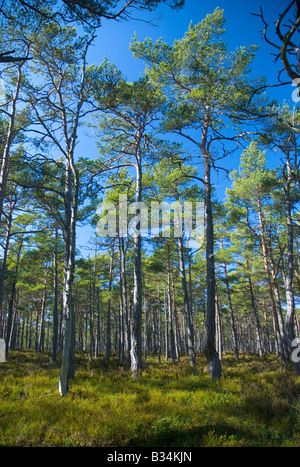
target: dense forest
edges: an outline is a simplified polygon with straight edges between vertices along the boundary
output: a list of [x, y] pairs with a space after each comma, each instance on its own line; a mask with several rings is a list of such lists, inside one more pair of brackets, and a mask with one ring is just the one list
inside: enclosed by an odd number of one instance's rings
[[[59, 392], [62, 397], [68, 393], [70, 380], [76, 377], [76, 351], [84, 351], [91, 362], [100, 357], [109, 363], [114, 356], [137, 379], [150, 356], [160, 363], [170, 360], [174, 364], [186, 355], [192, 368], [200, 354], [205, 357], [210, 379], [222, 378], [222, 359], [227, 351], [233, 352], [237, 362], [244, 353], [275, 354], [283, 367], [292, 366], [296, 375], [300, 375], [297, 339], [300, 335], [299, 210], [300, 189], [299, 154], [300, 117], [296, 82], [293, 106], [270, 99], [267, 89], [278, 84], [275, 71], [273, 84], [251, 67], [258, 47], [240, 45], [234, 50], [229, 49], [225, 40], [226, 20], [222, 9], [218, 7], [197, 24], [191, 23], [184, 36], [171, 43], [160, 40], [132, 38], [130, 49], [134, 57], [144, 62], [144, 74], [133, 82], [128, 82], [123, 71], [106, 59], [100, 63], [90, 63], [88, 58], [102, 20], [115, 22], [116, 31], [120, 20], [133, 21], [136, 14], [145, 15], [162, 3], [179, 10], [184, 2], [176, 0], [165, 1], [89, 2], [12, 0], [1, 2], [1, 77], [0, 128], [1, 138], [0, 207], [1, 262], [0, 277], [0, 336], [5, 340], [7, 361], [12, 349], [32, 349], [38, 353], [49, 352], [51, 363], [60, 362]], [[259, 15], [265, 28], [265, 38], [276, 50], [291, 81], [300, 77], [299, 64], [292, 41], [299, 23], [295, 1], [286, 10], [278, 13], [277, 34], [283, 45], [275, 45], [267, 38], [267, 24], [262, 11]], [[231, 180], [224, 199], [219, 199], [212, 177], [216, 173]], [[89, 134], [98, 151], [98, 157], [90, 157], [84, 134]], [[86, 229], [85, 250], [79, 249], [76, 240]], [[231, 165], [230, 160], [238, 155], [239, 165]]]

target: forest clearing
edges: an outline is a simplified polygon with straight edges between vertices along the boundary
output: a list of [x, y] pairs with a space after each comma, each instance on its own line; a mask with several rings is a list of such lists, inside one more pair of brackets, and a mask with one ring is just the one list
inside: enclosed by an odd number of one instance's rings
[[[200, 447], [205, 446], [299, 446], [300, 378], [300, 137], [300, 37], [300, 0], [253, 2], [236, 7], [236, 1], [148, 0], [2, 0], [0, 12], [0, 446]], [[250, 26], [241, 28], [247, 18]]]
[[111, 363], [106, 365], [104, 355], [92, 362], [82, 353], [76, 355], [77, 366], [76, 377], [71, 384], [68, 396], [61, 398], [57, 390], [58, 367], [49, 366], [49, 353], [37, 354], [33, 351], [11, 351], [10, 362], [0, 363], [0, 446], [49, 446], [156, 447], [280, 447], [297, 447], [300, 443], [300, 384], [290, 367], [287, 371], [280, 370], [280, 362], [272, 355], [243, 354], [237, 363], [232, 352], [227, 352], [222, 361], [223, 377], [219, 380], [211, 380], [205, 368], [206, 362], [204, 355], [197, 355], [197, 365], [192, 369], [186, 356], [174, 365], [170, 361], [160, 363], [151, 355], [140, 377], [133, 380], [130, 374], [119, 362], [117, 356], [113, 356]]

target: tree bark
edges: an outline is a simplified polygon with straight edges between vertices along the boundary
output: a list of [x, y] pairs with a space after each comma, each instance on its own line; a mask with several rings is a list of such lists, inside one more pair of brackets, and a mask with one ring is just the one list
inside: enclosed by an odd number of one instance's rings
[[206, 229], [206, 278], [207, 290], [206, 313], [206, 320], [205, 324], [206, 332], [206, 339], [204, 348], [204, 352], [207, 360], [209, 374], [211, 379], [220, 378], [222, 374], [222, 367], [216, 348], [215, 340], [216, 336], [215, 315], [215, 276], [214, 253], [214, 243], [213, 220], [213, 216], [211, 200], [211, 160], [207, 150], [207, 136], [210, 119], [210, 111], [209, 106], [206, 106], [204, 124], [201, 145], [201, 150], [204, 161], [204, 187], [205, 207]]
[[14, 276], [12, 286], [11, 295], [9, 303], [8, 311], [8, 315], [6, 327], [6, 336], [5, 343], [6, 347], [5, 351], [6, 355], [6, 360], [7, 358], [11, 334], [13, 321], [13, 308], [15, 297], [16, 291], [17, 277], [21, 252], [23, 244], [23, 234], [20, 239], [19, 248], [18, 248], [16, 264], [15, 263]]
[[[294, 240], [293, 229], [293, 224], [291, 210], [290, 186], [292, 179], [292, 172], [289, 157], [289, 153], [286, 154], [287, 178], [284, 188], [285, 200], [285, 207], [287, 227], [287, 259], [285, 279], [285, 284], [286, 303], [287, 309], [285, 319], [285, 328], [288, 347], [290, 354], [294, 349], [291, 344], [295, 338], [295, 329], [294, 325], [295, 319], [295, 306], [293, 288], [294, 258], [294, 248], [293, 244]], [[293, 362], [294, 370], [296, 375], [300, 376], [300, 362]]]
[[[106, 327], [106, 345], [105, 358], [107, 362], [109, 362], [111, 353], [111, 299], [109, 296], [107, 312]], [[110, 294], [112, 288], [113, 268], [114, 254], [115, 240], [114, 238], [111, 250], [110, 264], [109, 269], [109, 283], [108, 290]]]
[[[142, 280], [141, 257], [141, 233], [140, 231], [141, 225], [136, 225], [133, 238], [134, 262], [134, 281], [133, 298], [131, 320], [131, 348], [130, 352], [131, 358], [131, 368], [132, 376], [135, 377], [142, 368], [142, 289]], [[140, 133], [138, 130], [136, 137], [136, 176], [135, 199], [136, 203], [141, 203], [142, 191], [142, 169], [141, 160], [140, 137]], [[140, 215], [140, 210], [137, 204], [136, 211], [136, 217]]]
[[[252, 306], [254, 317], [256, 331], [257, 343], [257, 349], [260, 357], [263, 353], [261, 335], [259, 318], [256, 304], [255, 299], [253, 287], [250, 275], [248, 277], [248, 281], [251, 299]], [[248, 261], [247, 263], [247, 270], [248, 268]]]
[[74, 166], [72, 154], [68, 154], [65, 162], [66, 166], [65, 175], [65, 191], [64, 195], [65, 211], [64, 227], [63, 231], [64, 245], [63, 285], [63, 306], [64, 338], [61, 369], [59, 383], [59, 392], [62, 397], [69, 392], [68, 383], [69, 376], [74, 372], [71, 366], [73, 358], [71, 354], [72, 348], [71, 346], [72, 342], [73, 322], [74, 318], [73, 313], [73, 304], [72, 289], [74, 276], [75, 262], [75, 241], [78, 197], [78, 174]]
[[196, 362], [194, 342], [194, 338], [193, 319], [188, 292], [188, 287], [186, 277], [185, 266], [184, 262], [183, 239], [182, 237], [178, 237], [179, 263], [180, 261], [180, 272], [182, 284], [183, 295], [184, 305], [184, 309], [186, 322], [187, 336], [187, 340], [189, 360], [191, 366], [195, 366]]
[[57, 357], [58, 330], [58, 244], [57, 246], [58, 238], [58, 230], [55, 226], [55, 243], [53, 257], [53, 293], [52, 316], [52, 320], [53, 324], [52, 331], [52, 339], [50, 355], [50, 361], [55, 364]]
[[262, 213], [261, 202], [259, 192], [257, 188], [257, 204], [259, 219], [260, 230], [264, 264], [266, 275], [269, 294], [272, 310], [273, 316], [274, 328], [281, 358], [282, 364], [285, 366], [288, 360], [288, 356], [286, 350], [286, 346], [284, 341], [284, 337], [280, 329], [279, 316], [278, 303], [275, 303], [272, 287], [270, 274], [268, 260], [267, 244], [266, 243], [265, 232]]
[[231, 328], [232, 338], [232, 344], [235, 355], [235, 359], [238, 360], [239, 358], [238, 344], [237, 335], [234, 316], [233, 308], [231, 298], [231, 293], [229, 285], [229, 281], [228, 279], [226, 263], [224, 261], [223, 265], [224, 273], [226, 288], [229, 307], [230, 315]]

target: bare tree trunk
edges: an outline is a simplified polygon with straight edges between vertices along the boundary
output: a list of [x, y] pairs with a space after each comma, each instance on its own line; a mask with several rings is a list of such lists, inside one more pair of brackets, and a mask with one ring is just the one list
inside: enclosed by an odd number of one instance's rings
[[158, 282], [158, 285], [158, 327], [158, 363], [161, 363], [161, 359], [162, 343], [162, 328], [161, 309], [160, 291], [160, 287]]
[[239, 358], [238, 344], [236, 328], [235, 323], [234, 315], [231, 298], [231, 293], [229, 285], [229, 281], [228, 279], [226, 263], [224, 261], [223, 265], [224, 273], [226, 288], [229, 307], [230, 315], [231, 328], [233, 349], [235, 354], [235, 359], [238, 360]]
[[220, 359], [221, 360], [223, 355], [223, 351], [222, 332], [221, 316], [219, 304], [217, 286], [216, 288], [215, 300], [216, 312], [216, 349]]
[[122, 294], [125, 325], [125, 337], [126, 359], [126, 365], [128, 369], [130, 367], [130, 363], [131, 333], [131, 329], [130, 316], [128, 304], [127, 278], [126, 275], [126, 251], [124, 243], [124, 238], [122, 237], [120, 238], [121, 250], [121, 268], [122, 274], [123, 296]]
[[209, 126], [210, 116], [210, 110], [208, 106], [206, 106], [205, 118], [201, 146], [202, 155], [204, 160], [204, 185], [205, 207], [206, 229], [206, 277], [207, 291], [206, 314], [206, 320], [205, 324], [206, 330], [206, 340], [204, 350], [208, 365], [208, 371], [211, 378], [220, 378], [222, 374], [222, 368], [220, 360], [215, 347], [215, 338], [216, 334], [215, 323], [215, 275], [214, 252], [213, 211], [212, 213], [211, 194], [211, 163], [210, 156], [207, 152], [207, 134]]
[[[11, 101], [11, 110], [10, 110], [8, 126], [2, 157], [0, 169], [0, 221], [3, 213], [3, 206], [6, 190], [7, 180], [9, 172], [10, 166], [10, 153], [13, 142], [16, 135], [15, 130], [15, 124], [17, 108], [17, 103], [19, 96], [20, 89], [22, 80], [22, 73], [21, 69], [25, 62], [25, 60], [18, 65], [18, 74], [17, 78], [15, 91]], [[29, 51], [27, 49], [27, 57]]]
[[[285, 320], [285, 326], [287, 342], [290, 354], [293, 350], [292, 343], [295, 338], [295, 330], [294, 326], [295, 316], [295, 306], [293, 288], [294, 257], [293, 244], [294, 239], [293, 230], [293, 226], [291, 210], [290, 186], [292, 179], [292, 174], [289, 157], [289, 153], [286, 154], [287, 178], [284, 188], [285, 198], [285, 206], [287, 226], [287, 260], [285, 280], [285, 289], [287, 310]], [[296, 375], [300, 376], [300, 362], [293, 362], [294, 370]]]
[[6, 337], [5, 341], [6, 347], [5, 353], [6, 351], [6, 358], [7, 358], [10, 340], [12, 328], [13, 320], [13, 308], [15, 297], [18, 271], [21, 252], [23, 244], [23, 234], [22, 237], [21, 236], [17, 254], [17, 258], [14, 271], [14, 276], [13, 280], [10, 300], [9, 302], [8, 315], [6, 327]]
[[57, 243], [58, 239], [58, 230], [55, 226], [55, 243], [53, 257], [53, 294], [52, 315], [52, 319], [53, 323], [52, 330], [52, 340], [50, 356], [50, 362], [56, 362], [57, 354], [58, 330], [58, 247]]
[[[105, 356], [107, 363], [110, 359], [111, 351], [111, 298], [109, 298], [108, 303], [107, 313], [106, 328], [106, 349]], [[111, 249], [111, 253], [109, 271], [109, 285], [108, 289], [109, 293], [110, 293], [112, 289], [113, 267], [114, 255], [115, 239], [113, 239], [113, 243]]]
[[169, 249], [168, 252], [168, 271], [167, 275], [168, 279], [168, 295], [167, 293], [168, 299], [168, 304], [167, 309], [168, 311], [167, 316], [169, 324], [170, 345], [170, 350], [171, 360], [174, 365], [175, 361], [175, 344], [174, 335], [173, 318], [172, 307], [171, 288], [170, 267], [170, 262]]
[[12, 199], [12, 194], [9, 198], [9, 211], [7, 217], [6, 225], [4, 242], [3, 247], [3, 254], [1, 262], [0, 273], [0, 310], [2, 310], [3, 294], [4, 281], [5, 277], [7, 257], [8, 253], [10, 237], [12, 222], [12, 217], [13, 213], [17, 200], [16, 196], [13, 202]]
[[75, 241], [77, 213], [78, 195], [78, 174], [73, 164], [72, 154], [68, 154], [66, 159], [65, 182], [65, 192], [64, 196], [65, 208], [65, 214], [63, 234], [64, 240], [64, 256], [63, 279], [63, 306], [64, 338], [61, 369], [59, 383], [59, 392], [62, 397], [69, 392], [68, 383], [69, 376], [73, 373], [72, 364], [72, 345], [73, 322], [74, 318], [73, 313], [74, 311], [73, 306], [72, 288], [74, 275], [75, 261]]
[[[255, 299], [253, 287], [250, 275], [249, 274], [248, 279], [249, 287], [253, 312], [255, 324], [257, 341], [257, 349], [260, 357], [263, 353], [261, 335], [259, 318], [256, 304]], [[249, 272], [248, 265], [248, 259], [247, 261], [247, 268]]]
[[176, 302], [175, 284], [174, 277], [174, 270], [172, 267], [172, 273], [171, 277], [172, 285], [173, 307], [174, 330], [174, 334], [175, 352], [175, 357], [178, 362], [180, 360], [179, 347], [179, 339], [178, 324], [178, 320]]
[[[141, 233], [140, 231], [141, 225], [136, 225], [133, 238], [134, 260], [134, 282], [133, 299], [131, 321], [131, 366], [132, 376], [135, 377], [142, 368], [142, 291], [141, 246]], [[139, 132], [137, 132], [136, 139], [136, 176], [135, 199], [136, 203], [141, 203], [142, 191], [142, 170], [141, 161], [140, 138]], [[140, 213], [140, 207], [136, 206], [136, 218]]]
[[125, 334], [124, 311], [124, 286], [123, 282], [122, 261], [122, 256], [121, 239], [119, 236], [119, 287], [120, 291], [119, 314], [119, 359], [121, 363], [123, 363], [125, 354]]
[[184, 260], [183, 241], [183, 237], [178, 237], [179, 260], [180, 262], [180, 271], [182, 283], [183, 296], [184, 304], [184, 308], [186, 321], [187, 337], [188, 349], [189, 361], [191, 366], [196, 366], [196, 361], [194, 343], [194, 338], [193, 321], [192, 312], [189, 299], [185, 268]]
[[45, 267], [44, 289], [43, 292], [41, 304], [40, 325], [39, 335], [38, 342], [38, 352], [42, 352], [44, 348], [44, 344], [45, 326], [45, 310], [46, 306], [47, 288], [47, 267]]
[[274, 327], [275, 332], [281, 358], [282, 364], [285, 366], [287, 363], [288, 355], [286, 354], [285, 343], [280, 329], [278, 311], [278, 303], [277, 307], [274, 299], [273, 293], [270, 274], [268, 262], [268, 257], [264, 226], [262, 214], [261, 204], [259, 192], [257, 194], [257, 203], [259, 218], [261, 237], [263, 256], [264, 264], [267, 280], [268, 289], [272, 308]]

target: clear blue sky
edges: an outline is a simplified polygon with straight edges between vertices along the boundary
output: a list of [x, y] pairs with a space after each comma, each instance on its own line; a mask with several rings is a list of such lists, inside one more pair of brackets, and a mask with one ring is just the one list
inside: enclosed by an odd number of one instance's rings
[[[252, 66], [253, 73], [266, 76], [269, 84], [277, 83], [277, 75], [282, 63], [274, 64], [273, 48], [264, 41], [262, 33], [263, 26], [260, 18], [251, 15], [251, 13], [259, 13], [261, 4], [263, 8], [265, 17], [269, 21], [270, 37], [275, 38], [271, 33], [272, 27], [278, 16], [289, 2], [289, 0], [252, 0], [248, 1], [226, 0], [186, 0], [185, 5], [181, 10], [175, 11], [165, 6], [160, 7], [153, 13], [140, 13], [140, 17], [149, 21], [154, 19], [157, 27], [144, 22], [131, 20], [127, 22], [104, 21], [102, 26], [98, 31], [97, 38], [88, 58], [89, 63], [100, 64], [105, 56], [110, 62], [114, 62], [126, 77], [129, 82], [138, 79], [144, 68], [143, 62], [135, 59], [129, 49], [129, 45], [136, 30], [138, 40], [142, 40], [147, 36], [156, 39], [162, 37], [164, 41], [172, 44], [174, 40], [182, 38], [191, 21], [195, 24], [201, 21], [208, 13], [212, 13], [217, 6], [224, 10], [224, 14], [227, 20], [226, 25], [227, 31], [225, 36], [228, 44], [228, 50], [241, 46], [254, 44], [260, 46]], [[291, 95], [293, 90], [292, 86], [285, 86], [272, 89], [268, 91], [268, 96], [278, 99], [280, 103], [285, 100], [292, 105]], [[220, 200], [224, 197], [225, 188], [230, 185], [221, 172], [219, 175], [215, 174], [214, 182], [218, 189], [218, 196]], [[79, 144], [78, 151], [89, 149], [92, 157], [97, 157], [97, 150], [94, 142], [85, 140], [83, 144]], [[241, 154], [237, 153], [235, 157], [230, 157], [225, 163], [227, 168], [232, 169], [237, 168]], [[90, 232], [89, 228], [79, 229], [79, 246], [85, 243]], [[287, 77], [283, 75], [281, 79], [286, 80]], [[270, 166], [274, 161], [269, 161]]]
[[[120, 68], [130, 81], [135, 80], [144, 69], [143, 63], [134, 59], [129, 49], [129, 44], [136, 30], [139, 41], [148, 36], [157, 39], [161, 37], [170, 44], [176, 39], [180, 39], [188, 28], [191, 21], [195, 24], [201, 21], [208, 13], [212, 13], [217, 6], [224, 10], [224, 14], [227, 19], [227, 31], [226, 38], [230, 49], [234, 49], [239, 46], [254, 44], [261, 46], [254, 64], [258, 74], [264, 74], [273, 81], [277, 79], [276, 68], [274, 64], [274, 58], [270, 55], [273, 48], [264, 42], [262, 35], [262, 23], [260, 18], [251, 15], [251, 13], [259, 13], [259, 8], [261, 4], [266, 18], [270, 21], [270, 33], [272, 28], [272, 23], [277, 19], [278, 15], [289, 2], [289, 0], [252, 0], [248, 1], [226, 0], [186, 0], [185, 5], [181, 10], [175, 11], [165, 6], [160, 7], [153, 13], [143, 13], [140, 17], [149, 20], [157, 18], [157, 27], [138, 21], [132, 21], [118, 23], [110, 21], [104, 21], [102, 26], [99, 30], [97, 39], [90, 55], [90, 60], [95, 63], [100, 62], [106, 57]], [[289, 91], [286, 90], [288, 98]]]

